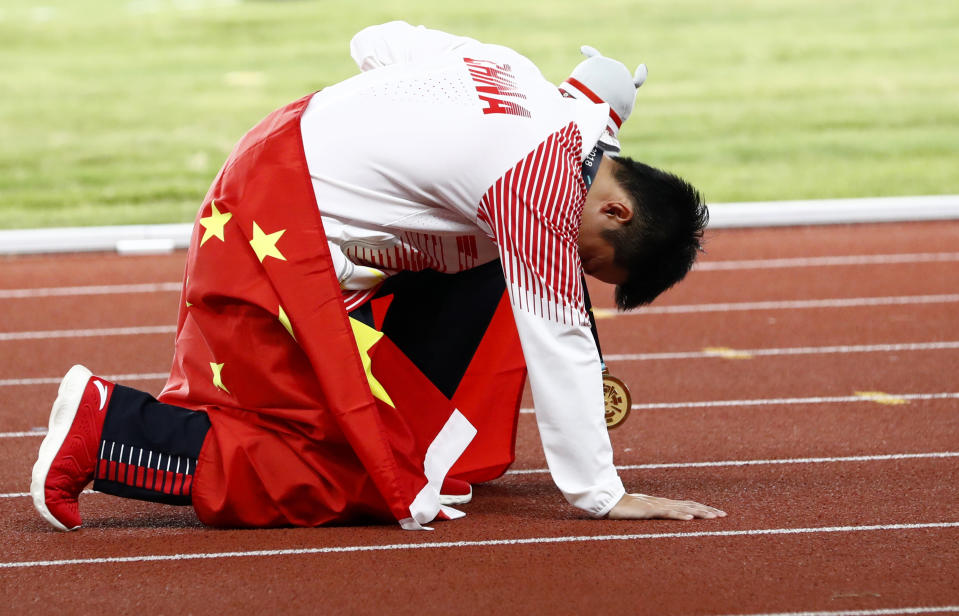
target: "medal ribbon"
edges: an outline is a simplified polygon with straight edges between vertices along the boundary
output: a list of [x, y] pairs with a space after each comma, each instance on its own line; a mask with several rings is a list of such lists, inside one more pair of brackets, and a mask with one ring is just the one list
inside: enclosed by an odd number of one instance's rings
[[[594, 342], [600, 359], [602, 370], [606, 411], [605, 421], [608, 429], [621, 424], [629, 413], [631, 406], [631, 397], [628, 387], [619, 379], [610, 375], [602, 353], [596, 322], [587, 286], [585, 272], [581, 279], [585, 307], [590, 321], [590, 327]], [[603, 151], [596, 146], [583, 162], [582, 169], [583, 178], [588, 191], [596, 177], [603, 155]]]
[[[602, 150], [597, 146], [590, 153], [583, 162], [582, 167], [582, 175], [588, 191], [591, 187], [596, 176], [603, 156]], [[608, 372], [602, 353], [595, 319], [587, 287], [585, 273], [582, 277], [582, 285], [586, 310], [589, 317], [591, 330], [601, 362], [602, 368], [604, 374]]]
[[590, 322], [590, 329], [600, 358], [602, 369], [604, 374], [608, 372], [602, 352], [596, 324], [596, 319], [593, 312], [591, 301], [589, 295], [585, 274], [582, 276], [582, 283], [585, 306]]

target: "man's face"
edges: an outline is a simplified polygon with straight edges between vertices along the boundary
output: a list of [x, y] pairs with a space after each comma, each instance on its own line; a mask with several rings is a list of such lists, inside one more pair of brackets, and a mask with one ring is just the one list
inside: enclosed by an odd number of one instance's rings
[[578, 250], [585, 273], [609, 284], [623, 284], [628, 278], [629, 272], [615, 263], [615, 251], [613, 245], [605, 236], [608, 232], [617, 231], [633, 219], [633, 205], [628, 194], [614, 178], [615, 161], [604, 157], [599, 160], [599, 167], [585, 200], [578, 239]]
[[603, 236], [604, 231], [617, 229], [620, 225], [618, 217], [607, 204], [601, 203], [599, 199], [590, 200], [590, 195], [587, 196], [578, 242], [578, 248], [580, 257], [585, 273], [603, 282], [610, 284], [620, 284], [626, 281], [629, 272], [615, 263], [615, 252], [612, 243]]

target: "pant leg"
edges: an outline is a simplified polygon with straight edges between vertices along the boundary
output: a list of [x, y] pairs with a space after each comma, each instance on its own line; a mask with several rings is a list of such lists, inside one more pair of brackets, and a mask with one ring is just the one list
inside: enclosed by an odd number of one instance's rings
[[[198, 457], [212, 423], [206, 413], [159, 402], [148, 394], [117, 384], [105, 419], [93, 489], [116, 496], [179, 505], [190, 505]], [[395, 337], [402, 350], [447, 398], [452, 398], [483, 339], [503, 292], [498, 262], [456, 275], [423, 272], [404, 277], [389, 291], [393, 297], [383, 329], [391, 339]], [[511, 462], [512, 439], [515, 428], [515, 407], [500, 410], [513, 418], [501, 422], [508, 432], [497, 440], [505, 440], [502, 447]], [[350, 315], [372, 326], [373, 316], [371, 306], [367, 304]], [[491, 408], [483, 404], [483, 415], [490, 415]], [[522, 377], [512, 384], [513, 388], [521, 387]], [[495, 390], [500, 383], [489, 383], [490, 389]]]
[[121, 385], [115, 385], [105, 417], [94, 483], [94, 490], [117, 496], [177, 505], [190, 505], [192, 485], [199, 453], [210, 427], [210, 422], [206, 413], [160, 403], [150, 395]]
[[423, 373], [447, 398], [453, 398], [486, 333], [505, 290], [505, 284], [499, 260], [455, 274], [444, 274], [430, 270], [404, 273], [388, 280], [382, 292], [393, 296], [382, 326], [382, 331]]
[[454, 274], [444, 274], [428, 270], [402, 273], [387, 280], [375, 302], [388, 303], [388, 307], [374, 310], [381, 330], [441, 393], [468, 419], [478, 432], [470, 445], [450, 472], [451, 476], [475, 482], [489, 481], [501, 475], [513, 463], [518, 415], [526, 374], [522, 352], [505, 289], [505, 283], [500, 262], [494, 261], [479, 267]]

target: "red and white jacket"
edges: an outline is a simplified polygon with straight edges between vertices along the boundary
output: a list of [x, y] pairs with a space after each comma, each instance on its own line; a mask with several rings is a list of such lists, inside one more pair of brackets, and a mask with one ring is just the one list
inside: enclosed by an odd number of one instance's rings
[[346, 292], [347, 309], [365, 301], [382, 276], [404, 270], [462, 271], [500, 257], [528, 370], [540, 433], [552, 477], [569, 502], [595, 516], [605, 515], [626, 491], [615, 469], [605, 422], [600, 361], [585, 312], [577, 239], [586, 190], [580, 166], [607, 126], [608, 106], [563, 97], [530, 60], [510, 49], [399, 22], [364, 28], [351, 41], [351, 54], [363, 73], [314, 94], [301, 123], [306, 158], [339, 279]]

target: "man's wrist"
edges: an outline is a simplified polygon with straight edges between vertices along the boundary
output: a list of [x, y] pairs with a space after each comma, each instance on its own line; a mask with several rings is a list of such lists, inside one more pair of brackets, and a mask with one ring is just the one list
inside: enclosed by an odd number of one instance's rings
[[619, 489], [612, 492], [609, 499], [602, 508], [598, 512], [593, 514], [593, 517], [598, 518], [603, 518], [607, 517], [609, 513], [626, 495], [626, 491], [620, 482]]

